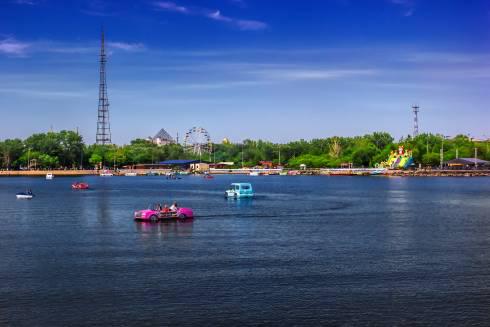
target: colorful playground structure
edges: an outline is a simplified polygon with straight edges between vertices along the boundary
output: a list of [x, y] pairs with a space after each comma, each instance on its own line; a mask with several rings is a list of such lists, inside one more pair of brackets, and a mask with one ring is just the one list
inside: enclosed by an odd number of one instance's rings
[[391, 151], [390, 156], [387, 161], [381, 163], [379, 166], [384, 168], [395, 169], [406, 169], [410, 167], [410, 165], [412, 165], [414, 161], [412, 155], [412, 151], [406, 150], [405, 150], [403, 146], [399, 146], [398, 151]]

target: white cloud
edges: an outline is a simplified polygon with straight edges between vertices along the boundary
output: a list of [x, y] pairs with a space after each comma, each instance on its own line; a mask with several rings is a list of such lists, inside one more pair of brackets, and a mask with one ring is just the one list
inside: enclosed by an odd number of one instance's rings
[[267, 24], [264, 23], [259, 21], [235, 19], [227, 16], [222, 15], [220, 11], [218, 10], [214, 12], [212, 12], [207, 14], [207, 17], [214, 20], [229, 23], [238, 27], [239, 29], [244, 30], [259, 30], [267, 28]]
[[377, 70], [365, 69], [329, 69], [291, 68], [289, 69], [279, 69], [256, 71], [257, 74], [267, 79], [296, 81], [305, 80], [328, 80], [346, 78], [352, 77], [369, 76], [376, 74]]
[[[13, 38], [8, 38], [0, 41], [0, 54], [18, 57], [24, 57], [33, 53], [48, 53], [71, 54], [84, 54], [97, 53], [101, 47], [97, 42], [92, 42], [84, 44], [64, 43], [60, 42], [43, 40], [43, 41], [24, 42], [18, 41]], [[142, 43], [116, 42], [109, 42], [106, 43], [108, 49], [113, 51], [117, 50], [122, 51], [129, 52], [146, 51], [146, 46]]]
[[109, 48], [127, 51], [129, 52], [140, 51], [145, 50], [145, 46], [141, 43], [135, 43], [117, 42], [108, 42], [107, 44]]
[[11, 94], [17, 94], [17, 95], [33, 97], [48, 98], [71, 97], [85, 97], [90, 95], [90, 92], [69, 91], [65, 91], [43, 90], [38, 89], [12, 88], [0, 88], [0, 93]]
[[232, 20], [231, 18], [221, 15], [221, 13], [218, 9], [217, 11], [207, 14], [207, 18], [208, 17], [214, 20], [220, 21], [231, 22]]
[[54, 45], [48, 46], [44, 45], [34, 46], [34, 51], [41, 52], [57, 53], [64, 54], [78, 54], [93, 53], [98, 52], [99, 48], [95, 46], [80, 46], [58, 45]]
[[12, 1], [14, 4], [25, 5], [37, 5], [38, 3], [37, 1], [31, 0], [14, 0]]
[[203, 79], [201, 78], [196, 82], [195, 74], [188, 75], [184, 73], [179, 80], [168, 85], [167, 88], [202, 90], [207, 90], [231, 88], [246, 88], [269, 85], [278, 85], [284, 83], [307, 82], [319, 82], [332, 80], [349, 79], [355, 78], [356, 81], [362, 80], [362, 77], [369, 77], [381, 73], [377, 70], [363, 69], [328, 69], [309, 67], [300, 67], [292, 65], [281, 65], [261, 63], [259, 64], [246, 63], [222, 64], [210, 65], [194, 67], [195, 73], [201, 76], [207, 76]]
[[213, 11], [203, 8], [192, 7], [192, 8], [179, 5], [173, 2], [162, 1], [158, 2], [153, 3], [157, 9], [169, 11], [183, 14], [201, 16], [206, 17], [213, 20], [222, 22], [227, 23], [236, 27], [241, 30], [248, 31], [254, 31], [266, 29], [269, 26], [265, 23], [260, 21], [239, 19], [227, 16], [222, 14], [220, 10], [215, 10]]
[[251, 80], [224, 80], [220, 81], [211, 81], [199, 83], [181, 83], [177, 84], [173, 83], [165, 87], [169, 88], [184, 89], [204, 90], [223, 89], [228, 88], [247, 87], [264, 86], [262, 85], [273, 84], [269, 81]]
[[176, 3], [172, 2], [165, 1], [161, 1], [159, 2], [155, 2], [154, 5], [158, 8], [165, 10], [182, 13], [186, 13], [185, 14], [189, 13], [189, 11], [186, 7], [177, 5]]
[[0, 53], [3, 53], [8, 55], [19, 56], [24, 56], [31, 45], [28, 43], [21, 42], [16, 40], [12, 38], [6, 38], [8, 39], [0, 40]]
[[475, 54], [462, 53], [452, 52], [411, 52], [401, 57], [403, 61], [415, 63], [429, 63], [462, 64], [476, 62], [490, 59], [490, 58], [481, 55]]
[[239, 20], [237, 21], [236, 22], [237, 26], [242, 30], [260, 30], [265, 29], [267, 28], [267, 24], [264, 23], [259, 21], [247, 20]]

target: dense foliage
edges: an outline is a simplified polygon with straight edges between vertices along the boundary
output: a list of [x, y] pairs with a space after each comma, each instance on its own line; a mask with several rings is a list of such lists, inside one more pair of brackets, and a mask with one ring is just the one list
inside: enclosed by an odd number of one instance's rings
[[[440, 150], [443, 146], [445, 160], [454, 159], [457, 151], [460, 157], [474, 157], [475, 147], [479, 158], [489, 160], [488, 142], [475, 142], [463, 134], [449, 140], [440, 135], [422, 134], [415, 138], [407, 137], [396, 143], [390, 134], [382, 132], [354, 137], [333, 137], [308, 141], [304, 140], [295, 141], [284, 144], [276, 144], [265, 141], [246, 140], [241, 144], [213, 144], [213, 154], [201, 157], [205, 161], [233, 161], [238, 166], [255, 166], [261, 161], [271, 161], [296, 169], [301, 163], [313, 168], [326, 167], [340, 167], [342, 163], [352, 163], [357, 167], [371, 167], [387, 159], [391, 151], [396, 150], [399, 144], [412, 150], [415, 162], [424, 166], [437, 166], [440, 161]], [[25, 169], [28, 165], [32, 168], [93, 168], [97, 166], [119, 167], [143, 163], [154, 163], [169, 159], [197, 159], [195, 155], [185, 152], [182, 146], [178, 144], [159, 146], [142, 139], [133, 140], [130, 144], [121, 146], [114, 145], [108, 146], [91, 145], [87, 146], [80, 135], [71, 131], [62, 131], [35, 134], [24, 140], [16, 139], [8, 139], [0, 142], [0, 169]]]

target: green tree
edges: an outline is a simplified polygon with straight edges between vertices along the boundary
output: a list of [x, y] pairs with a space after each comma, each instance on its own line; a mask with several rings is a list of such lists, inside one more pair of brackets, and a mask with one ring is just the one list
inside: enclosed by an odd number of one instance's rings
[[383, 132], [374, 132], [374, 133], [370, 135], [366, 135], [365, 138], [366, 138], [379, 149], [383, 149], [387, 146], [393, 143], [394, 139], [393, 138], [389, 133]]
[[103, 159], [103, 158], [100, 154], [94, 153], [90, 156], [89, 162], [94, 166], [96, 166], [101, 163], [102, 163]]
[[0, 156], [2, 160], [2, 167], [8, 169], [13, 168], [17, 168], [20, 166], [16, 162], [22, 155], [25, 148], [22, 140], [18, 139], [8, 139], [0, 143]]
[[440, 162], [440, 155], [435, 153], [427, 153], [422, 156], [422, 162], [424, 165], [431, 166], [435, 166], [439, 164]]
[[352, 156], [352, 162], [353, 162], [355, 166], [360, 166], [367, 167], [371, 166], [371, 162], [376, 153], [376, 150], [371, 146], [365, 146], [367, 147], [363, 147], [355, 149]]
[[38, 163], [40, 167], [45, 168], [54, 168], [58, 166], [59, 165], [59, 161], [58, 157], [54, 156], [51, 156], [47, 154], [40, 154], [38, 158]]

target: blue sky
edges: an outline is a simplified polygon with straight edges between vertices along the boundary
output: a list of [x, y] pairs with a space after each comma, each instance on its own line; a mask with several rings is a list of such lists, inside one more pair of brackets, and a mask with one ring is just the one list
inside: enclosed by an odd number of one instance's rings
[[214, 141], [227, 137], [236, 142], [246, 138], [260, 138], [280, 142], [303, 138], [307, 139], [340, 135], [358, 135], [381, 130], [391, 132], [396, 138], [412, 133], [411, 105], [415, 103], [421, 107], [420, 130], [446, 134], [471, 133], [474, 137], [490, 136], [490, 0], [219, 0], [133, 1], [73, 0], [0, 0], [0, 138], [25, 137], [35, 132], [78, 128], [89, 143], [95, 141], [98, 95], [98, 51], [101, 26], [105, 28], [109, 51], [108, 84], [113, 141], [121, 145], [135, 138], [153, 135], [162, 127], [173, 135], [182, 135], [193, 126], [206, 127]]

